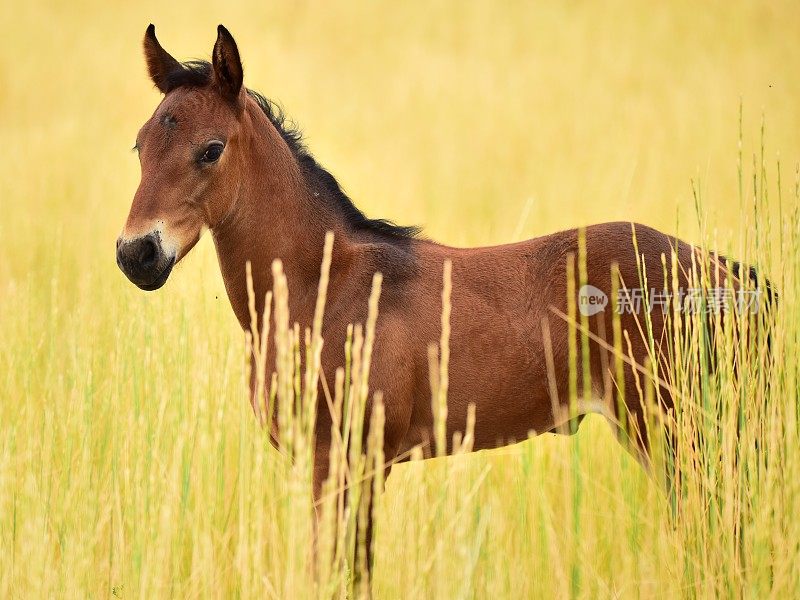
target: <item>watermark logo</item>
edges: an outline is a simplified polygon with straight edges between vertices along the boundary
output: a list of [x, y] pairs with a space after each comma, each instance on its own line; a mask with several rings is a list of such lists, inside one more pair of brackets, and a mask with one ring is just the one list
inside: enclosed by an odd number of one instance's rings
[[[736, 311], [742, 314], [757, 314], [760, 310], [762, 299], [762, 290], [736, 290], [729, 288], [680, 288], [674, 291], [636, 288], [623, 288], [618, 291], [614, 304], [614, 309], [617, 314], [632, 314], [661, 312], [665, 314], [675, 309], [679, 312], [688, 314], [705, 313], [717, 314]], [[609, 303], [609, 299], [606, 293], [591, 285], [583, 285], [578, 292], [578, 308], [582, 316], [593, 316], [605, 310]]]
[[578, 296], [578, 306], [580, 313], [584, 316], [592, 316], [604, 310], [608, 303], [608, 296], [601, 290], [591, 285], [585, 285], [580, 288]]

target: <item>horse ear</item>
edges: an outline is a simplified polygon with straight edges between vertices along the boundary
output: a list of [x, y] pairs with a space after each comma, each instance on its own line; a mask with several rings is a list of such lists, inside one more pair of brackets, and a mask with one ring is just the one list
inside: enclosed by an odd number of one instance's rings
[[232, 102], [236, 101], [242, 88], [243, 78], [243, 69], [237, 46], [231, 34], [223, 25], [218, 25], [218, 36], [212, 54], [212, 62], [215, 81], [222, 95]]
[[154, 24], [150, 24], [146, 31], [143, 44], [145, 57], [150, 77], [155, 85], [163, 93], [169, 92], [168, 79], [170, 74], [180, 69], [181, 67], [180, 63], [162, 48], [156, 37]]

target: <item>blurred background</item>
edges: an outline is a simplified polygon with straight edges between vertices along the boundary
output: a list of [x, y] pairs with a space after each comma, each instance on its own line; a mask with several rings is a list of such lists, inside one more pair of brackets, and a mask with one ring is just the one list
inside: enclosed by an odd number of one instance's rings
[[[736, 235], [745, 218], [738, 169], [741, 106], [745, 191], [762, 156], [772, 175], [780, 160], [785, 190], [793, 190], [800, 153], [800, 4], [794, 0], [494, 2], [131, 2], [12, 0], [0, 4], [0, 366], [0, 521], [0, 555], [28, 558], [0, 572], [0, 590], [107, 594], [115, 586], [163, 592], [180, 572], [187, 596], [224, 561], [202, 557], [233, 539], [226, 515], [207, 508], [215, 493], [222, 504], [238, 491], [245, 453], [230, 457], [242, 439], [257, 440], [243, 393], [243, 339], [225, 295], [211, 240], [207, 235], [157, 294], [145, 294], [127, 282], [115, 265], [114, 249], [140, 176], [133, 140], [161, 98], [147, 77], [140, 44], [147, 24], [153, 22], [162, 45], [178, 59], [209, 58], [219, 22], [227, 26], [238, 42], [248, 86], [279, 102], [302, 127], [309, 147], [368, 215], [423, 226], [427, 236], [451, 245], [494, 245], [596, 222], [633, 219], [694, 242], [702, 241], [691, 182], [702, 196], [702, 210], [721, 251], [736, 254]], [[526, 552], [515, 521], [503, 521], [510, 481], [534, 487], [543, 464], [568, 480], [570, 471], [559, 458], [572, 441], [545, 437], [526, 444], [526, 453], [494, 469], [498, 484], [479, 499], [495, 516], [475, 523], [511, 541], [493, 548]], [[664, 561], [636, 550], [638, 542], [663, 529], [634, 510], [627, 577], [649, 581], [655, 594]], [[588, 440], [585, 470], [612, 476], [620, 465], [602, 458], [623, 456], [604, 425], [589, 421], [576, 438]], [[388, 515], [413, 510], [416, 465], [402, 469], [389, 481]], [[589, 492], [609, 509], [642, 496], [603, 488]], [[384, 561], [384, 590], [408, 589]], [[487, 567], [484, 578], [502, 577], [507, 590], [520, 590], [512, 572], [497, 574]], [[540, 492], [560, 511], [558, 483]], [[637, 486], [647, 485], [637, 466], [621, 457]], [[490, 458], [471, 458], [479, 475]], [[602, 530], [606, 516], [589, 522]], [[378, 544], [387, 553], [388, 533]]]
[[[689, 179], [696, 178], [721, 229], [737, 225], [738, 194], [736, 172], [739, 104], [743, 104], [745, 156], [757, 149], [762, 112], [766, 117], [770, 159], [779, 151], [790, 175], [800, 154], [799, 5], [795, 2], [557, 2], [383, 3], [246, 2], [223, 8], [213, 3], [108, 3], [83, 0], [76, 3], [6, 2], [1, 9], [4, 47], [0, 61], [0, 122], [7, 151], [0, 166], [4, 191], [2, 278], [19, 277], [41, 262], [43, 232], [63, 231], [65, 251], [80, 237], [82, 259], [109, 270], [109, 284], [121, 283], [109, 249], [122, 224], [138, 180], [138, 160], [127, 150], [160, 98], [146, 76], [140, 42], [147, 24], [153, 21], [163, 45], [179, 59], [208, 58], [220, 22], [235, 35], [244, 59], [246, 85], [280, 102], [305, 131], [310, 148], [368, 214], [423, 225], [428, 236], [456, 245], [499, 243], [593, 222], [628, 218], [692, 237], [694, 218]], [[179, 271], [197, 272], [210, 245], [207, 239]], [[27, 251], [8, 256], [23, 240]]]

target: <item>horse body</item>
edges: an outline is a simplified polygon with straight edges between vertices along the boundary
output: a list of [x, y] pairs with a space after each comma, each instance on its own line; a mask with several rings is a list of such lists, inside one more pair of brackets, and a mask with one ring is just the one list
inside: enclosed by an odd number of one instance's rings
[[[450, 373], [447, 437], [464, 430], [469, 403], [476, 404], [475, 449], [486, 449], [526, 439], [530, 434], [558, 430], [568, 416], [569, 382], [568, 325], [567, 261], [578, 254], [579, 230], [574, 229], [518, 243], [484, 248], [452, 248], [426, 240], [359, 234], [340, 226], [333, 257], [323, 338], [327, 340], [322, 356], [322, 371], [328, 382], [343, 363], [347, 324], [365, 321], [372, 274], [379, 271], [387, 274], [383, 282], [375, 349], [370, 376], [371, 389], [382, 391], [386, 410], [386, 457], [405, 456], [414, 445], [431, 450], [433, 426], [427, 352], [429, 344], [438, 342], [441, 331], [442, 264], [449, 259], [453, 266]], [[247, 219], [241, 223], [250, 233], [227, 227], [213, 233], [230, 300], [245, 332], [251, 328], [244, 265], [251, 261], [258, 315], [263, 312], [263, 297], [272, 286], [271, 263], [276, 257], [286, 260], [291, 319], [303, 328], [312, 325], [324, 229], [301, 223], [306, 254], [315, 257], [302, 269], [271, 247], [276, 227], [265, 223], [263, 229]], [[646, 226], [622, 222], [586, 227], [588, 284], [610, 291], [612, 265], [618, 265], [621, 280], [634, 288], [640, 280], [633, 239], [634, 231], [641, 246], [642, 262], [662, 277], [661, 258], [676, 250], [681, 264], [680, 280], [684, 286], [691, 268], [691, 246]], [[579, 391], [584, 398], [604, 400], [612, 416], [618, 385], [609, 377], [613, 358], [608, 349], [594, 344], [589, 348], [593, 388]], [[639, 331], [644, 327], [643, 315], [620, 315], [622, 327], [630, 332], [631, 358], [641, 366], [650, 355]], [[590, 319], [590, 332], [611, 344], [612, 307]], [[332, 418], [323, 408], [317, 418], [320, 462], [325, 462]], [[633, 368], [625, 367], [627, 402], [633, 415], [642, 413]], [[664, 319], [660, 313], [652, 313], [653, 337], [664, 340]], [[578, 405], [580, 413], [596, 409], [597, 402]], [[232, 244], [243, 249], [238, 253], [229, 251]], [[668, 392], [663, 389], [664, 401], [669, 405]], [[267, 364], [273, 364], [274, 355], [269, 354]], [[552, 356], [548, 374], [548, 351]], [[264, 201], [253, 195], [256, 204]]]
[[[398, 272], [384, 279], [370, 387], [382, 391], [388, 420], [386, 422], [386, 457], [406, 455], [413, 446], [429, 448], [434, 437], [427, 346], [438, 341], [441, 332], [441, 267], [446, 259], [453, 262], [447, 435], [449, 441], [455, 431], [464, 431], [469, 403], [477, 408], [474, 449], [492, 448], [526, 439], [531, 434], [558, 430], [568, 413], [569, 381], [567, 263], [570, 256], [577, 258], [579, 231], [575, 229], [509, 245], [482, 248], [452, 248], [425, 240], [400, 240], [408, 272]], [[639, 269], [633, 244], [633, 231], [642, 245], [643, 263], [662, 277], [661, 257], [676, 251], [681, 261], [680, 281], [684, 286], [691, 271], [691, 246], [642, 225], [607, 223], [586, 228], [588, 284], [604, 290], [611, 290], [612, 265], [618, 265], [621, 279], [631, 287], [638, 287]], [[322, 336], [334, 344], [327, 343], [322, 357], [323, 372], [330, 376], [344, 362], [343, 345], [347, 323], [364, 322], [372, 272], [381, 271], [381, 258], [387, 254], [385, 247], [378, 251], [375, 243], [345, 242], [350, 258], [339, 262], [335, 255]], [[609, 348], [593, 344], [589, 350], [593, 389], [579, 390], [583, 398], [604, 400], [611, 411], [618, 387], [609, 377], [614, 362]], [[619, 315], [623, 329], [630, 331], [632, 360], [642, 366], [650, 356], [638, 330], [644, 327], [643, 315]], [[611, 346], [612, 307], [590, 319], [590, 331]], [[626, 398], [634, 415], [642, 412], [632, 367], [626, 366]], [[305, 306], [297, 306], [291, 318], [302, 326], [309, 326], [313, 315], [314, 297], [306, 294]], [[664, 317], [659, 313], [652, 313], [653, 338], [664, 341]], [[320, 414], [318, 436], [326, 444], [329, 415]], [[597, 403], [584, 402], [577, 408], [581, 413], [596, 410]], [[552, 353], [551, 372], [548, 373], [547, 351]], [[241, 294], [238, 301], [244, 314], [246, 300]], [[377, 245], [398, 243], [390, 238]], [[668, 406], [668, 391], [661, 390]]]

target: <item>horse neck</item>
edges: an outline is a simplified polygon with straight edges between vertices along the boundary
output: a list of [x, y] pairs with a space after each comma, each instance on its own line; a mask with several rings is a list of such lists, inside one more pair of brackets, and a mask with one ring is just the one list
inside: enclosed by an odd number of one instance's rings
[[320, 210], [321, 203], [306, 181], [294, 154], [255, 102], [249, 101], [245, 116], [248, 133], [243, 136], [242, 149], [249, 158], [249, 165], [243, 170], [231, 211], [212, 232], [226, 290], [234, 312], [244, 331], [251, 330], [251, 320], [248, 301], [246, 263], [250, 261], [255, 302], [260, 328], [266, 293], [273, 288], [272, 262], [280, 258], [288, 281], [290, 318], [302, 322], [315, 301], [326, 231], [333, 231], [335, 236], [334, 253], [336, 263], [346, 263], [348, 243], [345, 227], [332, 211]]

